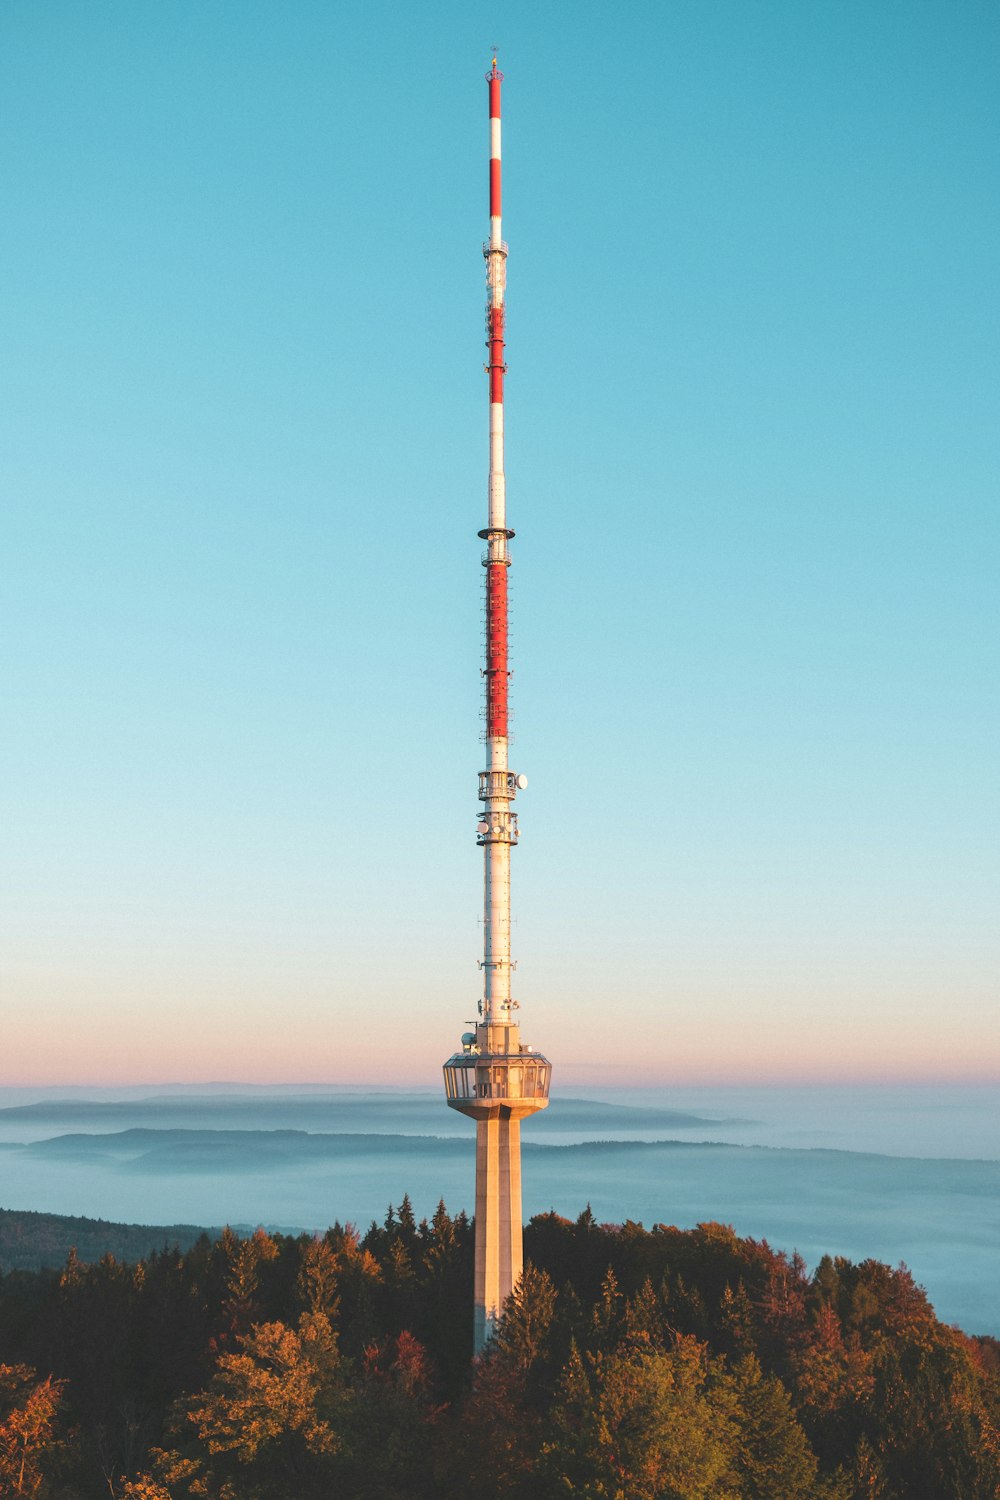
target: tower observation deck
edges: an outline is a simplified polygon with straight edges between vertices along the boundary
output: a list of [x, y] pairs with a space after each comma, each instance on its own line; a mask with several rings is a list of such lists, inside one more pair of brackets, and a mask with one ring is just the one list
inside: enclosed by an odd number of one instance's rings
[[478, 1354], [486, 1344], [522, 1271], [522, 1233], [520, 1121], [548, 1105], [551, 1066], [547, 1059], [522, 1042], [511, 992], [510, 909], [510, 855], [518, 840], [518, 817], [512, 806], [518, 791], [527, 787], [527, 778], [510, 770], [508, 760], [508, 581], [512, 532], [507, 523], [504, 452], [505, 305], [507, 248], [501, 233], [501, 75], [494, 56], [488, 82], [490, 159], [489, 164], [490, 236], [483, 249], [486, 264], [489, 421], [489, 468], [487, 526], [478, 533], [484, 543], [486, 642], [484, 667], [487, 768], [479, 773], [480, 812], [476, 836], [484, 856], [484, 910], [483, 989], [477, 1026], [461, 1038], [461, 1048], [443, 1065], [447, 1104], [477, 1121], [474, 1310], [474, 1350]]

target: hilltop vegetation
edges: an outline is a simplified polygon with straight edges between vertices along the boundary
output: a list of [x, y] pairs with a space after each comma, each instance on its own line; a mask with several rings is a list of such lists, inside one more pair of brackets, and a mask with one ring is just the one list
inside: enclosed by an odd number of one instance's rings
[[478, 1500], [543, 1500], [564, 1495], [596, 1500], [991, 1500], [1000, 1492], [1000, 1345], [942, 1326], [905, 1269], [824, 1259], [811, 1277], [801, 1262], [714, 1223], [690, 1231], [539, 1216], [525, 1230], [528, 1268], [488, 1355], [471, 1365], [472, 1224], [439, 1208], [430, 1222], [416, 1223], [406, 1200], [363, 1236], [337, 1224], [322, 1238], [225, 1232], [127, 1264], [109, 1254], [90, 1266], [72, 1253], [62, 1270], [12, 1271], [0, 1278], [0, 1493], [49, 1500], [321, 1500], [418, 1500], [475, 1494]]
[[206, 1232], [203, 1226], [179, 1224], [163, 1226], [124, 1224], [82, 1217], [0, 1209], [0, 1270], [32, 1270], [62, 1265], [73, 1248], [81, 1260], [91, 1262], [109, 1253], [121, 1261], [134, 1262], [163, 1246], [175, 1246], [185, 1251]]

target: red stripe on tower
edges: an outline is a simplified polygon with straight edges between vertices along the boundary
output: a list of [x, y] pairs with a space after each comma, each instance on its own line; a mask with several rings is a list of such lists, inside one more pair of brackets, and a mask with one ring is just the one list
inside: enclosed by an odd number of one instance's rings
[[503, 404], [503, 381], [505, 369], [504, 354], [504, 307], [500, 305], [491, 307], [489, 311], [489, 346], [490, 402]]
[[486, 569], [487, 591], [486, 601], [487, 607], [487, 736], [506, 738], [508, 730], [508, 647], [507, 568], [504, 563], [492, 563]]

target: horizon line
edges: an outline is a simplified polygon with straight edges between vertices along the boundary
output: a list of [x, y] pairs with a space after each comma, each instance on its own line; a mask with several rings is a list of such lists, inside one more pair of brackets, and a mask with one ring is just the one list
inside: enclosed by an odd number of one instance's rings
[[[953, 1072], [874, 1076], [870, 1074], [818, 1074], [751, 1076], [718, 1076], [710, 1078], [638, 1078], [629, 1069], [631, 1089], [671, 1089], [841, 1087], [854, 1088], [996, 1086], [1000, 1083], [1000, 1070], [982, 1073], [960, 1074]], [[393, 1081], [292, 1078], [130, 1079], [55, 1079], [7, 1080], [0, 1078], [0, 1089], [196, 1089], [280, 1089], [349, 1090], [359, 1092], [439, 1092], [438, 1084], [422, 1077]], [[600, 1085], [577, 1076], [566, 1080], [566, 1086], [576, 1089], [600, 1086], [601, 1092], [618, 1091], [614, 1083]]]

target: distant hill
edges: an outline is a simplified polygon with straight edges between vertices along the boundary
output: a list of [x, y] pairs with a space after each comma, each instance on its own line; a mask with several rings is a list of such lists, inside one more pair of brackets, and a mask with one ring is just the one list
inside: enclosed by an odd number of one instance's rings
[[119, 1261], [135, 1262], [166, 1246], [187, 1250], [204, 1234], [215, 1240], [220, 1228], [180, 1224], [162, 1226], [113, 1223], [99, 1219], [0, 1209], [0, 1271], [33, 1270], [64, 1265], [70, 1249], [74, 1246], [81, 1261], [92, 1263], [109, 1252]]

